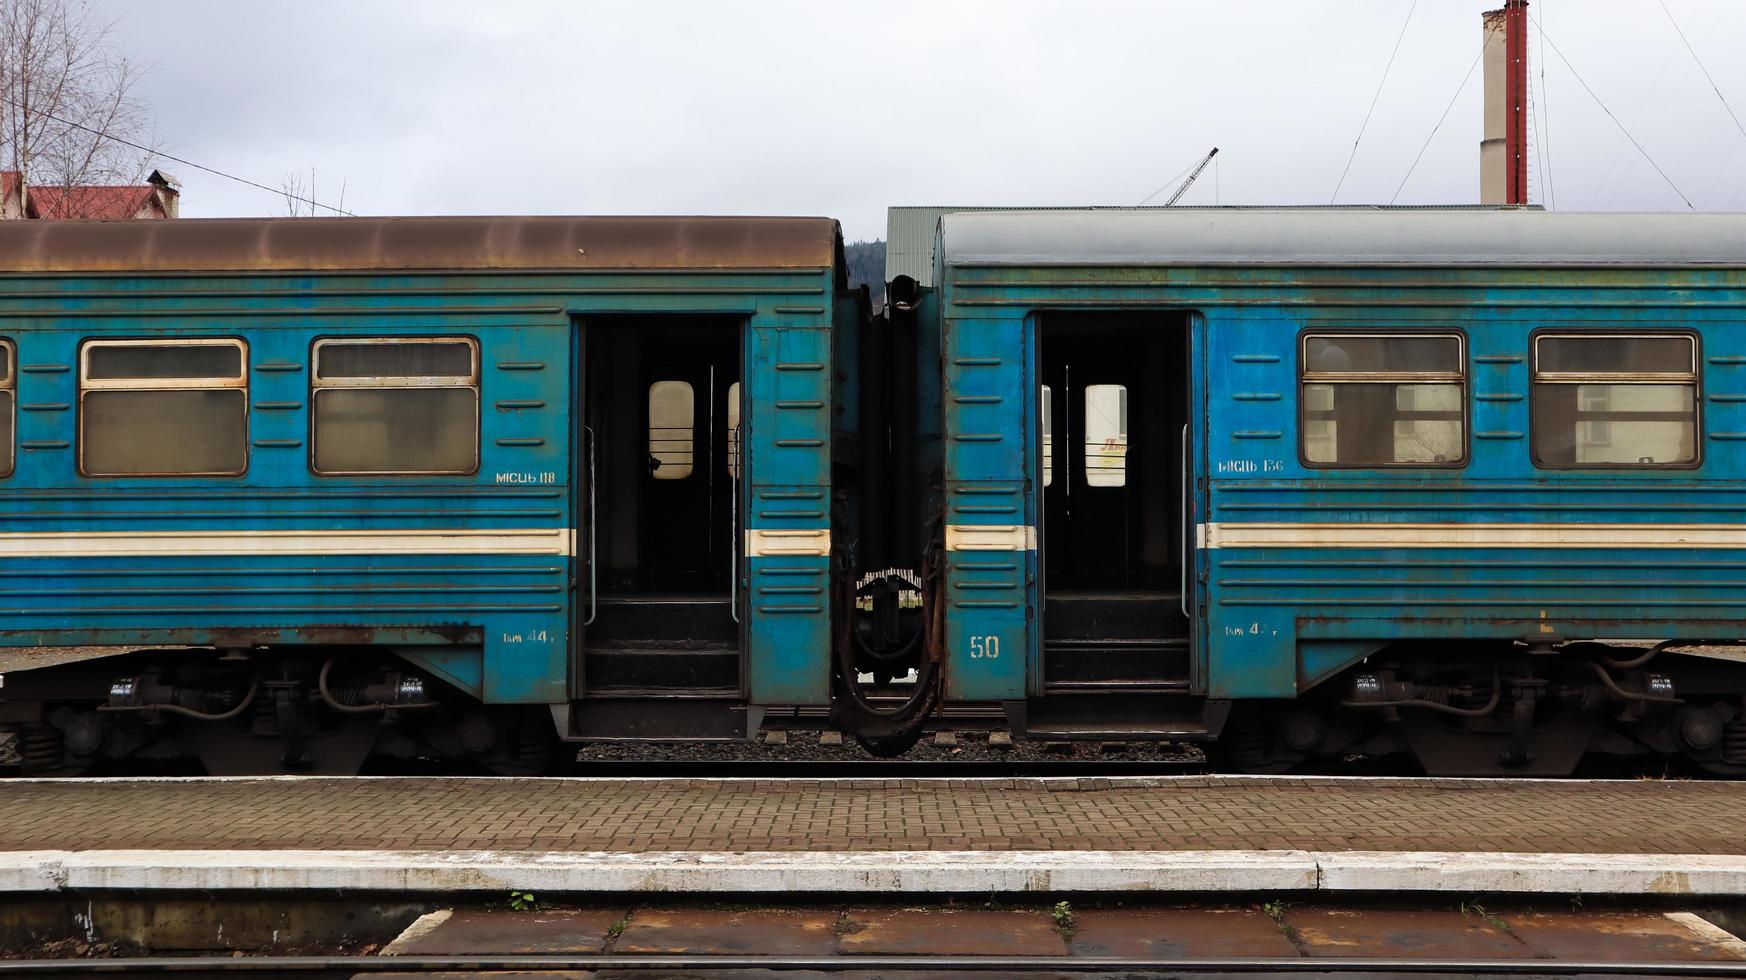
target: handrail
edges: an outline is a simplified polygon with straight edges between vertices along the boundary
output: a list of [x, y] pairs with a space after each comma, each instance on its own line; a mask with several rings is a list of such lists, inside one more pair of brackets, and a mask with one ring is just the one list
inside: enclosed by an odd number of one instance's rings
[[738, 564], [739, 558], [738, 548], [740, 533], [738, 525], [738, 498], [740, 479], [740, 471], [743, 466], [743, 438], [738, 437], [735, 429], [730, 429], [730, 440], [733, 444], [729, 471], [730, 481], [730, 611], [734, 624], [740, 622], [737, 605]]
[[1189, 478], [1190, 462], [1189, 425], [1184, 424], [1182, 428], [1181, 501], [1181, 518], [1180, 525], [1182, 537], [1179, 601], [1182, 613], [1185, 617], [1189, 617], [1189, 607], [1188, 588], [1189, 584], [1190, 538], [1193, 529], [1190, 521], [1192, 514], [1189, 495], [1190, 482]]
[[588, 493], [587, 533], [588, 551], [587, 572], [589, 580], [589, 613], [582, 626], [592, 625], [597, 613], [597, 582], [598, 578], [596, 562], [596, 495], [595, 438], [592, 428], [584, 425], [583, 430], [584, 438], [587, 443], [588, 473], [587, 477]]

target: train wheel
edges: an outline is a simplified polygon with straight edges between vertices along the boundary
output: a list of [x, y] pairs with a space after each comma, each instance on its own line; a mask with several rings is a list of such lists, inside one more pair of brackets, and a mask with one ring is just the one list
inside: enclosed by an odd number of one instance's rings
[[856, 740], [861, 747], [870, 754], [880, 758], [896, 758], [908, 752], [921, 740], [923, 733], [919, 727], [914, 731], [887, 737], [875, 737], [857, 736]]
[[1307, 705], [1291, 702], [1244, 702], [1236, 704], [1219, 738], [1207, 747], [1208, 761], [1214, 771], [1247, 774], [1280, 774], [1288, 772], [1301, 763], [1320, 741], [1323, 724], [1319, 713]]
[[475, 759], [492, 773], [503, 776], [533, 776], [547, 774], [557, 767], [561, 744], [548, 711], [540, 707], [531, 707], [524, 710], [499, 709], [490, 711], [487, 717], [496, 725], [496, 735], [488, 749], [474, 752]]

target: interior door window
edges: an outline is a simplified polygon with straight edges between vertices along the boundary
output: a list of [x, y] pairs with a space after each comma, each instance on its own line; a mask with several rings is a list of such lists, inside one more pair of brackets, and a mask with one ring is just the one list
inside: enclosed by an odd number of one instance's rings
[[649, 417], [648, 448], [653, 478], [657, 480], [681, 480], [690, 476], [693, 470], [695, 410], [694, 390], [690, 383], [676, 380], [656, 381], [650, 386], [648, 400]]
[[1127, 389], [1125, 385], [1096, 384], [1085, 387], [1084, 442], [1085, 483], [1092, 487], [1121, 487], [1126, 485], [1126, 458], [1128, 447]]
[[1042, 481], [1044, 487], [1050, 486], [1053, 481], [1053, 471], [1052, 394], [1049, 386], [1043, 385], [1040, 389], [1040, 426]]
[[728, 387], [726, 411], [727, 427], [727, 461], [730, 477], [736, 480], [740, 478], [741, 414], [740, 392], [741, 388], [740, 383], [736, 381]]

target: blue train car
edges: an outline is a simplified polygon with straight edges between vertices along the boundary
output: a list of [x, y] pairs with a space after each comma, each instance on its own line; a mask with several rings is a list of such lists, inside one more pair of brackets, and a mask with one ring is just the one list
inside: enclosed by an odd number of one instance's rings
[[0, 454], [0, 662], [5, 663], [0, 748], [29, 772], [75, 771], [101, 759], [197, 755], [211, 771], [354, 771], [368, 752], [465, 758], [504, 772], [544, 769], [558, 737], [745, 737], [769, 706], [823, 706], [830, 700], [833, 489], [833, 455], [855, 422], [833, 370], [835, 344], [855, 339], [865, 300], [845, 291], [837, 223], [813, 218], [417, 218], [0, 223]]
[[1739, 649], [1746, 604], [1746, 222], [1736, 215], [1595, 215], [1530, 212], [1201, 211], [958, 213], [940, 220], [934, 293], [916, 302], [937, 308], [945, 607], [942, 646], [947, 700], [1002, 703], [1015, 728], [1050, 738], [1217, 738], [1220, 757], [1235, 769], [1282, 770], [1308, 757], [1411, 752], [1431, 772], [1569, 773], [1585, 753], [1683, 755], [1720, 773], [1746, 773], [1746, 669]]

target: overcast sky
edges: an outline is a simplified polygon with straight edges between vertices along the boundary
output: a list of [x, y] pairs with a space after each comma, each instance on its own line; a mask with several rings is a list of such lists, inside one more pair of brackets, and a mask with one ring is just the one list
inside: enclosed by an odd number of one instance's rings
[[[1134, 205], [1216, 144], [1222, 152], [1182, 203], [1329, 203], [1403, 22], [1407, 31], [1338, 201], [1464, 204], [1477, 201], [1481, 69], [1455, 94], [1481, 46], [1480, 13], [1495, 0], [1419, 0], [1408, 24], [1409, 0], [1255, 0], [820, 2], [476, 2], [96, 0], [130, 54], [153, 65], [142, 93], [155, 110], [160, 142], [181, 157], [277, 186], [288, 171], [315, 171], [317, 195], [362, 214], [493, 213], [797, 213], [839, 216], [850, 239], [882, 237], [887, 204]], [[1535, 0], [1531, 64], [1537, 114], [1532, 197], [1562, 210], [1667, 209], [1746, 210], [1746, 142], [1656, 0]], [[1729, 103], [1746, 120], [1746, 4], [1737, 0], [1664, 0]], [[184, 216], [283, 214], [275, 196], [169, 163], [184, 183]], [[1678, 192], [1623, 137], [1595, 97], [1641, 142]]]

